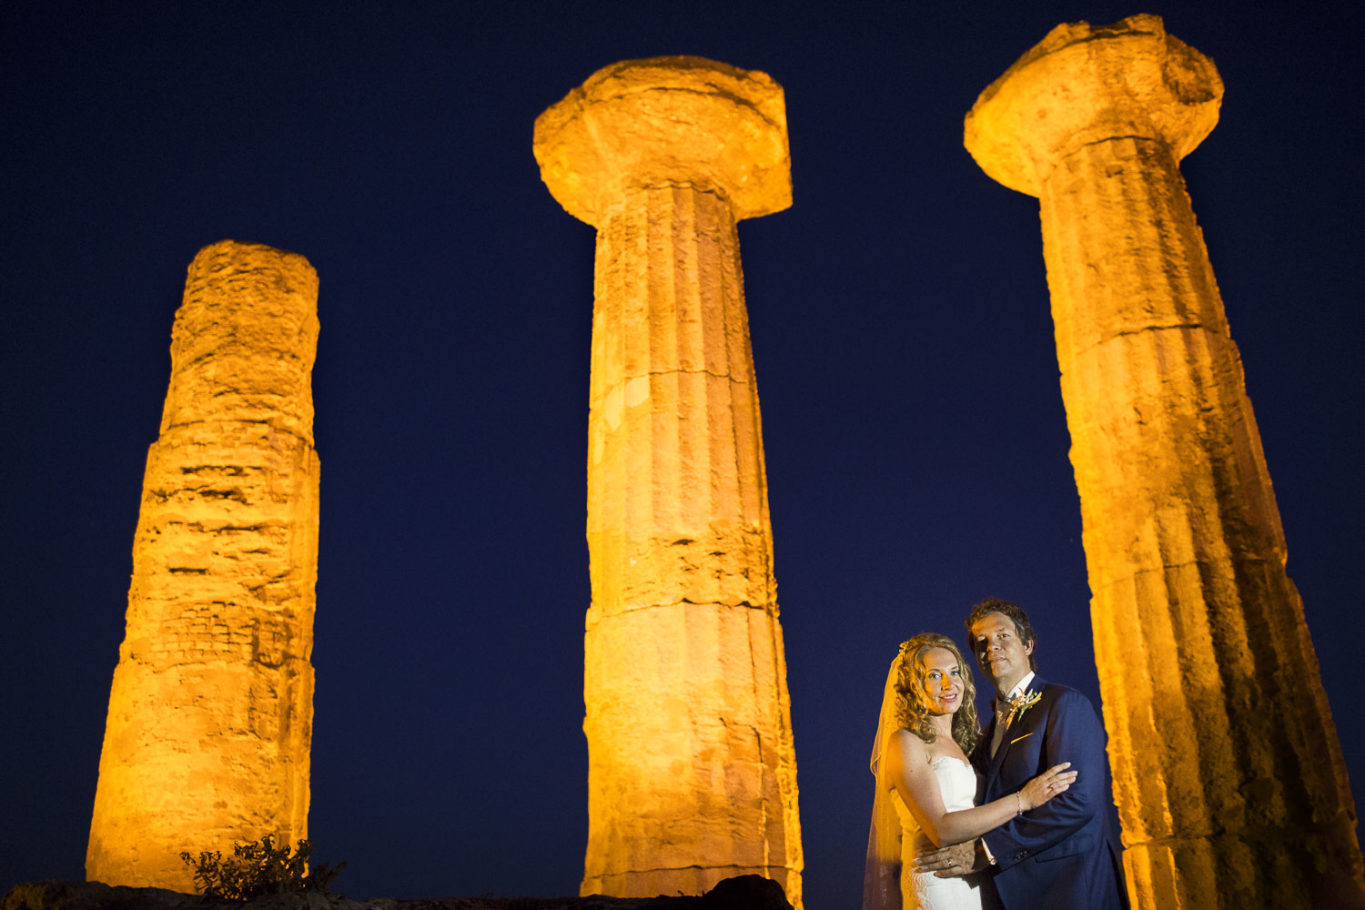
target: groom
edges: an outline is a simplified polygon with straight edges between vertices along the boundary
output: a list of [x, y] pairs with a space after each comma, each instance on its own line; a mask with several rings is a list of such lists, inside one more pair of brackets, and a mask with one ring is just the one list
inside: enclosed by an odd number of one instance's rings
[[1074, 689], [1040, 680], [1035, 674], [1035, 635], [1026, 613], [1014, 603], [990, 597], [973, 608], [966, 622], [970, 645], [981, 668], [996, 688], [995, 713], [971, 757], [979, 775], [979, 805], [1015, 793], [1031, 778], [1064, 761], [1080, 774], [1068, 791], [1041, 806], [1021, 814], [982, 837], [987, 865], [982, 873], [984, 905], [991, 906], [992, 886], [1005, 910], [1121, 910], [1128, 907], [1117, 842], [1110, 823], [1104, 727], [1088, 699]]

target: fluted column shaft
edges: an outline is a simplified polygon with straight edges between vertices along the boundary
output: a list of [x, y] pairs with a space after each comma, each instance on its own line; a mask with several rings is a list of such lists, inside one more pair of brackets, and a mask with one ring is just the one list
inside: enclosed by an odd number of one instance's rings
[[584, 726], [589, 742], [589, 841], [584, 893], [696, 893], [731, 875], [755, 873], [787, 883], [798, 828], [790, 718], [775, 587], [758, 409], [735, 227], [728, 203], [716, 194], [683, 185], [644, 188], [630, 195], [599, 231], [589, 424], [588, 531], [594, 601], [587, 617]]
[[598, 227], [590, 394], [587, 525], [593, 598], [586, 620], [584, 689], [589, 760], [589, 830], [582, 892], [629, 896], [703, 892], [725, 877], [754, 873], [779, 881], [795, 906], [801, 906], [801, 855], [794, 754], [782, 635], [778, 618], [760, 424], [735, 221], [786, 206], [785, 128], [779, 146], [765, 138], [780, 179], [735, 180], [731, 161], [718, 164], [690, 142], [722, 150], [751, 169], [754, 143], [732, 121], [754, 116], [745, 93], [759, 91], [769, 114], [774, 90], [780, 116], [780, 90], [765, 77], [693, 58], [663, 58], [608, 67], [538, 120], [536, 149], [547, 184], [568, 210]]
[[[1136, 906], [1152, 908], [1309, 907], [1351, 889], [1362, 873], [1350, 789], [1299, 596], [1285, 572], [1286, 547], [1238, 354], [1177, 162], [1212, 126], [1221, 85], [1206, 58], [1164, 34], [1159, 18], [1135, 17], [1106, 30], [1063, 25], [986, 92], [969, 118], [968, 145], [991, 176], [1039, 197], [1046, 264], [1092, 595], [1092, 620], [1115, 792], [1124, 832], [1125, 866]], [[1024, 148], [1012, 165], [993, 155], [992, 142]], [[1015, 103], [1018, 111], [1046, 110], [1049, 117], [1015, 118], [1001, 112]], [[1045, 122], [1059, 109], [1072, 119], [1060, 130]], [[1151, 60], [1161, 63], [1156, 78], [1139, 72]]]
[[[735, 223], [727, 202], [717, 194], [684, 184], [639, 188], [608, 219], [598, 234], [589, 423], [588, 521], [595, 608], [610, 614], [672, 602], [751, 604], [759, 608], [775, 603], [759, 415]], [[728, 568], [740, 574], [677, 572], [679, 566], [702, 565], [710, 552], [752, 553]]]
[[1095, 645], [1132, 884], [1148, 907], [1234, 907], [1257, 898], [1278, 907], [1301, 906], [1315, 857], [1335, 859], [1347, 869], [1354, 845], [1352, 800], [1299, 596], [1285, 572], [1286, 547], [1236, 347], [1230, 336], [1202, 239], [1173, 156], [1162, 143], [1125, 137], [1085, 146], [1063, 160], [1042, 187], [1044, 246], [1091, 585]]
[[190, 266], [183, 302], [173, 328], [172, 374], [159, 437], [149, 451], [134, 549], [126, 628], [111, 692], [86, 864], [87, 879], [113, 884], [192, 890], [192, 876], [178, 854], [216, 849], [230, 854], [232, 845], [271, 833], [286, 844], [307, 836], [313, 671], [310, 663], [317, 557], [319, 463], [313, 448], [310, 378], [318, 333], [316, 274], [303, 257], [266, 247], [225, 241], [203, 249]]

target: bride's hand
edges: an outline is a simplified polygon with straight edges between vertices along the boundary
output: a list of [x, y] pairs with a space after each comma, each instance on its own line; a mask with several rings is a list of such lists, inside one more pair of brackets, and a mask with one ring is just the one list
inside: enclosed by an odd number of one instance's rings
[[1067, 771], [1071, 763], [1065, 762], [1056, 765], [1029, 781], [1019, 792], [1023, 812], [1035, 808], [1066, 791], [1078, 776], [1078, 771]]

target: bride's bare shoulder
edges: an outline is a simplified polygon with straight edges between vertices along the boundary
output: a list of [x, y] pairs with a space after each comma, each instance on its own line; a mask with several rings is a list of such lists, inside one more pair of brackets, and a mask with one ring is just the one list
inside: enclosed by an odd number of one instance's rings
[[931, 750], [927, 743], [909, 730], [902, 728], [892, 733], [888, 743], [888, 751], [894, 761], [905, 766], [925, 764], [932, 760]]

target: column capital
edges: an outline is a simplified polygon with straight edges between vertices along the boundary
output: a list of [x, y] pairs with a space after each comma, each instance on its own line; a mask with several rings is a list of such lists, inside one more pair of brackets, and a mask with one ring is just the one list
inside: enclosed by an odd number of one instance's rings
[[536, 119], [533, 150], [543, 179], [553, 196], [571, 215], [599, 227], [609, 207], [633, 186], [684, 182], [723, 194], [732, 204], [736, 220], [778, 212], [791, 205], [790, 165], [783, 89], [765, 73], [740, 69], [698, 57], [676, 56], [625, 61], [603, 68]]
[[1165, 142], [1178, 161], [1195, 148], [1215, 127], [1224, 86], [1211, 59], [1166, 32], [1160, 16], [1136, 15], [1109, 26], [1092, 26], [1086, 22], [1059, 25], [982, 93], [965, 119], [964, 145], [987, 175], [1008, 187], [1037, 197], [1044, 178], [1061, 158], [1080, 146], [1118, 137], [1148, 138]]

